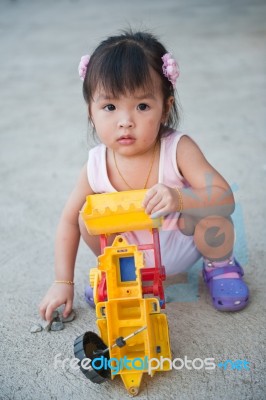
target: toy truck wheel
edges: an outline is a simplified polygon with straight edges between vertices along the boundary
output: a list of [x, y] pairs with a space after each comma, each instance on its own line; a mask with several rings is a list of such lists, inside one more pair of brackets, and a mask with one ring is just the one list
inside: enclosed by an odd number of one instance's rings
[[[94, 383], [102, 383], [108, 379], [111, 375], [109, 367], [106, 370], [104, 364], [108, 362], [109, 358], [109, 352], [101, 353], [101, 351], [105, 350], [107, 347], [99, 336], [93, 332], [89, 331], [84, 334], [76, 338], [74, 344], [74, 353], [76, 358], [80, 360], [79, 364], [81, 372], [89, 379]], [[95, 365], [96, 369], [93, 368], [92, 362], [95, 358], [99, 358], [103, 358], [103, 362], [96, 360]], [[99, 366], [100, 366], [103, 367], [98, 369]], [[107, 362], [104, 362], [106, 358]], [[99, 362], [102, 363], [99, 365]]]

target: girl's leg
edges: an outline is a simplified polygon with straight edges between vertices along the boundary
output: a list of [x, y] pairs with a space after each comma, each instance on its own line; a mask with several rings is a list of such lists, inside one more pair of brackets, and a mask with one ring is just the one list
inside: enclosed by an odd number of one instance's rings
[[210, 216], [200, 220], [196, 222], [194, 234], [194, 240], [197, 247], [199, 251], [200, 251], [204, 258], [214, 263], [217, 262], [222, 262], [229, 259], [232, 256], [235, 236], [234, 233], [234, 226], [231, 218], [228, 218], [216, 216]]
[[235, 311], [243, 309], [247, 305], [249, 297], [249, 291], [247, 286], [242, 279], [243, 272], [242, 268], [233, 257], [234, 236], [234, 227], [231, 218], [227, 218], [218, 216], [211, 216], [198, 220], [189, 217], [186, 222], [186, 217], [180, 221], [180, 225], [183, 226], [183, 231], [191, 234], [194, 230], [194, 242], [204, 259], [203, 270], [203, 275], [204, 279], [207, 284], [211, 294], [214, 307], [219, 310], [228, 311]]

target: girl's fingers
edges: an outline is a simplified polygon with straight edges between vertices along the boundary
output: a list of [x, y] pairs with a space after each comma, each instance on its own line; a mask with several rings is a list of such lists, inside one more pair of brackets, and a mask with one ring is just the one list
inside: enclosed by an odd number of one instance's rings
[[157, 184], [148, 190], [145, 196], [143, 203], [143, 207], [145, 208], [150, 201], [153, 200], [156, 195], [163, 196], [163, 194], [165, 190], [166, 186], [162, 184]]
[[163, 211], [167, 206], [167, 204], [165, 199], [159, 192], [149, 203], [146, 208], [146, 212], [149, 214], [152, 214], [159, 211]]
[[142, 204], [145, 209], [146, 207], [150, 201], [157, 193], [156, 187], [155, 186], [153, 187], [152, 188], [148, 190], [144, 198], [143, 203], [144, 204]]
[[160, 201], [157, 202], [153, 201], [153, 203], [151, 202], [147, 205], [146, 210], [145, 208], [146, 213], [150, 215], [151, 214], [154, 212], [158, 211], [162, 208], [161, 203]]
[[173, 202], [174, 197], [172, 191], [174, 190], [161, 184], [157, 184], [147, 191], [143, 204], [145, 211], [148, 215], [152, 214], [152, 218], [157, 218], [161, 216], [164, 216], [170, 213], [174, 207]]
[[64, 319], [65, 318], [69, 315], [72, 310], [73, 301], [71, 300], [67, 300], [64, 310], [63, 315]]
[[163, 208], [164, 209], [161, 209], [152, 213], [150, 216], [150, 218], [154, 219], [157, 218], [163, 217], [169, 214], [169, 211]]
[[44, 319], [47, 321], [51, 321], [52, 317], [52, 314], [54, 310], [54, 308], [51, 304], [49, 305], [48, 306], [46, 310], [45, 317]]
[[40, 316], [43, 318], [41, 319], [45, 319], [46, 307], [46, 303], [42, 302], [39, 306], [39, 310]]
[[62, 303], [63, 302], [61, 302], [57, 300], [58, 301], [54, 301], [48, 305], [48, 308], [47, 306], [45, 317], [46, 321], [51, 321], [52, 317], [52, 315], [53, 311], [57, 309]]
[[149, 201], [146, 206], [145, 210], [147, 214], [151, 214], [153, 212], [157, 211], [162, 208], [164, 207], [163, 201], [164, 201], [161, 194], [157, 192]]

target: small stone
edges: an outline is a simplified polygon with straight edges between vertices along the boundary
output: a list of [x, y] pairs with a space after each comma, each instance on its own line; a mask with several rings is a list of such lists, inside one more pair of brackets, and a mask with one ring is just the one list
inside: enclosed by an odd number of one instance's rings
[[58, 318], [59, 314], [60, 313], [56, 310], [54, 311], [53, 311], [52, 315], [52, 319], [49, 321], [44, 321], [42, 324], [43, 329], [47, 331], [50, 331], [51, 330], [51, 326], [54, 320]]
[[59, 315], [59, 314], [58, 310], [54, 310], [56, 311], [53, 311], [52, 316], [52, 320], [58, 317]]
[[42, 324], [42, 328], [46, 331], [50, 331], [52, 322], [54, 321], [52, 320], [50, 321], [43, 321]]
[[64, 324], [60, 321], [54, 321], [53, 323], [52, 321], [51, 327], [51, 331], [59, 331], [64, 329]]
[[65, 323], [70, 322], [71, 322], [75, 319], [76, 315], [73, 309], [70, 314], [69, 313], [68, 317], [64, 318], [65, 317], [61, 316], [61, 321]]
[[43, 330], [43, 327], [39, 324], [35, 324], [31, 327], [30, 331], [31, 333], [35, 333], [39, 332]]

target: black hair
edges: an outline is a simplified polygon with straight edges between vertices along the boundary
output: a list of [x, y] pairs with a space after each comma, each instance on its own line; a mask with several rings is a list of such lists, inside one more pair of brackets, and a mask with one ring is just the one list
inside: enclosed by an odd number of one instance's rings
[[[83, 84], [83, 96], [88, 105], [92, 100], [99, 83], [105, 92], [115, 97], [128, 93], [133, 93], [136, 89], [143, 88], [153, 88], [153, 84], [151, 76], [151, 68], [156, 72], [161, 79], [162, 89], [165, 105], [167, 100], [170, 96], [174, 96], [174, 89], [172, 83], [163, 75], [162, 68], [163, 63], [162, 57], [167, 51], [165, 47], [159, 42], [155, 36], [150, 33], [144, 32], [134, 32], [130, 30], [116, 36], [111, 36], [100, 43], [91, 56]], [[168, 128], [176, 128], [179, 121], [179, 115], [177, 107], [176, 100], [174, 100], [165, 125]], [[159, 134], [162, 135], [165, 130], [162, 125]]]

